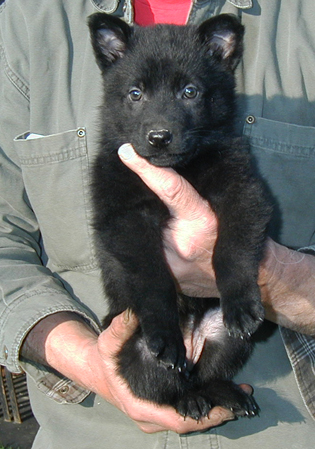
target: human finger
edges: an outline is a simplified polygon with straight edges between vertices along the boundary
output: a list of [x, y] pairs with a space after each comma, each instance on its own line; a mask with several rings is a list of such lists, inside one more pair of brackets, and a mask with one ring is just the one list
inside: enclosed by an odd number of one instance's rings
[[[197, 422], [190, 417], [184, 418], [174, 410], [168, 407], [153, 406], [151, 413], [146, 416], [151, 416], [154, 424], [152, 422], [138, 421], [137, 423], [141, 430], [147, 433], [152, 433], [164, 430], [172, 430], [179, 434], [205, 430], [210, 428], [219, 426], [225, 422], [236, 419], [234, 413], [230, 410], [220, 406], [217, 406], [210, 410], [208, 416], [203, 418]], [[253, 388], [248, 384], [243, 383], [238, 385], [248, 394], [253, 394]]]
[[242, 383], [243, 384], [239, 384], [239, 388], [240, 386], [248, 395], [252, 395], [253, 393], [253, 388], [252, 386], [248, 384]]
[[141, 430], [146, 433], [155, 433], [161, 431], [170, 430], [179, 434], [183, 434], [193, 432], [206, 430], [210, 428], [218, 426], [227, 421], [235, 419], [234, 414], [229, 410], [225, 409], [222, 407], [215, 407], [210, 411], [208, 416], [204, 417], [197, 421], [189, 417], [184, 417], [178, 414], [175, 410], [170, 407], [162, 406], [156, 406], [152, 404], [152, 409], [148, 408], [146, 415], [147, 420], [141, 420], [140, 414], [134, 420]]

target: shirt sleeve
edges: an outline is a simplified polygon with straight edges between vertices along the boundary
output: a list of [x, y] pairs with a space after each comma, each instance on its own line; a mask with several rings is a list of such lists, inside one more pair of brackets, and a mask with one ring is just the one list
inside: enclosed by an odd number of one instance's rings
[[[315, 419], [315, 338], [311, 336], [306, 335], [284, 328], [280, 329], [283, 341], [294, 372], [299, 389], [304, 402], [311, 416]], [[300, 248], [299, 251], [308, 254], [315, 255], [315, 247], [313, 244], [312, 246]]]
[[281, 335], [289, 358], [293, 369], [300, 392], [306, 407], [313, 418], [315, 419], [315, 342], [315, 338], [311, 336], [306, 335], [284, 328], [280, 328]]
[[315, 245], [312, 245], [312, 246], [300, 248], [298, 251], [303, 253], [310, 254], [315, 256]]
[[[80, 315], [94, 329], [99, 333], [99, 326], [90, 310], [71, 296], [61, 283], [41, 261], [41, 237], [39, 227], [25, 190], [18, 157], [15, 151], [13, 142], [15, 136], [29, 128], [30, 124], [29, 99], [29, 87], [27, 81], [28, 67], [26, 45], [16, 45], [17, 54], [8, 57], [5, 44], [6, 29], [10, 24], [3, 20], [3, 10], [0, 16], [0, 112], [1, 121], [0, 128], [0, 364], [5, 365], [10, 371], [18, 373], [25, 371], [29, 373], [44, 392], [61, 402], [65, 400], [69, 402], [82, 400], [88, 393], [47, 367], [20, 360], [20, 349], [24, 339], [35, 324], [47, 316], [62, 311], [72, 312]], [[23, 20], [19, 26], [23, 27]]]

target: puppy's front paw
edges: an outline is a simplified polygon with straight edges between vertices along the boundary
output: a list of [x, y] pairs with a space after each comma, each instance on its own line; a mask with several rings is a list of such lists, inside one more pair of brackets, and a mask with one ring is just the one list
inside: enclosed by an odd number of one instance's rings
[[176, 369], [181, 372], [185, 370], [186, 362], [186, 352], [181, 333], [179, 331], [179, 335], [176, 335], [176, 332], [164, 331], [160, 330], [145, 336], [147, 345], [150, 351], [158, 360], [162, 364], [169, 369]]
[[223, 315], [223, 320], [225, 325], [228, 330], [230, 336], [235, 337], [250, 337], [258, 328], [262, 323], [264, 319], [264, 309], [260, 300], [260, 296], [249, 296], [246, 293], [244, 296], [235, 298], [225, 298], [222, 303]]

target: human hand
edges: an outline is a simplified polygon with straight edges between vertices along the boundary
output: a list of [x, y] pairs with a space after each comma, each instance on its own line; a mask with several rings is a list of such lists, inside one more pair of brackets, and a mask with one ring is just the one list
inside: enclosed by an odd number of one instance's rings
[[[153, 166], [134, 152], [130, 144], [125, 144], [120, 148], [118, 153], [123, 163], [141, 177], [151, 190], [155, 192], [168, 207], [173, 218], [164, 233], [165, 253], [169, 266], [183, 293], [197, 297], [220, 297], [215, 282], [215, 276], [211, 262], [213, 251], [217, 236], [217, 219], [207, 202], [202, 198], [198, 194], [188, 182], [171, 169]], [[314, 327], [315, 303], [314, 298], [315, 256], [294, 251], [276, 243], [269, 238], [266, 243], [265, 256], [261, 263], [258, 281], [262, 296], [262, 302], [265, 308], [267, 319], [290, 329], [310, 335], [315, 335]]]
[[192, 186], [172, 169], [153, 166], [147, 161], [136, 154], [129, 143], [121, 147], [118, 153], [123, 163], [137, 174], [147, 185], [169, 208], [172, 218], [164, 232], [164, 240], [166, 260], [183, 293], [188, 295], [202, 297], [219, 296], [215, 281], [215, 276], [211, 262], [213, 251], [217, 236], [217, 219], [208, 202], [200, 196]]
[[[229, 410], [219, 407], [215, 407], [210, 411], [209, 416], [204, 418], [198, 422], [189, 417], [185, 418], [178, 414], [172, 407], [166, 406], [160, 406], [138, 398], [134, 396], [123, 379], [117, 373], [117, 366], [115, 360], [117, 354], [126, 340], [131, 336], [137, 325], [137, 321], [133, 314], [126, 312], [118, 316], [113, 320], [111, 325], [99, 336], [96, 344], [87, 349], [90, 355], [91, 367], [95, 379], [91, 389], [100, 395], [123, 412], [132, 419], [141, 430], [147, 433], [153, 433], [165, 430], [171, 430], [181, 434], [194, 431], [201, 431], [221, 424], [225, 421], [234, 419], [233, 413]], [[247, 385], [243, 385], [244, 390], [251, 393], [251, 388]]]
[[233, 413], [229, 410], [219, 407], [215, 407], [210, 411], [209, 415], [198, 422], [189, 417], [185, 418], [178, 413], [171, 406], [160, 406], [145, 400], [139, 399], [132, 393], [127, 384], [117, 371], [116, 357], [122, 347], [134, 332], [138, 324], [137, 320], [134, 315], [126, 311], [113, 319], [111, 325], [98, 336], [78, 315], [70, 312], [58, 312], [43, 319], [35, 325], [26, 338], [22, 349], [23, 357], [50, 366], [78, 384], [95, 393], [118, 408], [134, 421], [141, 430], [147, 433], [153, 433], [165, 430], [171, 430], [178, 433], [185, 433], [204, 430], [221, 424], [225, 421], [234, 419]]

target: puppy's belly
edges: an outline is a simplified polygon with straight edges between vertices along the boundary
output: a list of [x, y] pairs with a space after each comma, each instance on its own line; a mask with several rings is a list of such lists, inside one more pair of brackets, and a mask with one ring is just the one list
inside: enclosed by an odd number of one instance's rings
[[205, 313], [201, 321], [197, 324], [194, 316], [190, 316], [184, 331], [184, 342], [186, 349], [186, 355], [189, 365], [195, 365], [199, 360], [205, 344], [207, 340], [212, 341], [222, 342], [227, 335], [227, 331], [223, 323], [223, 316], [220, 307], [212, 309]]

